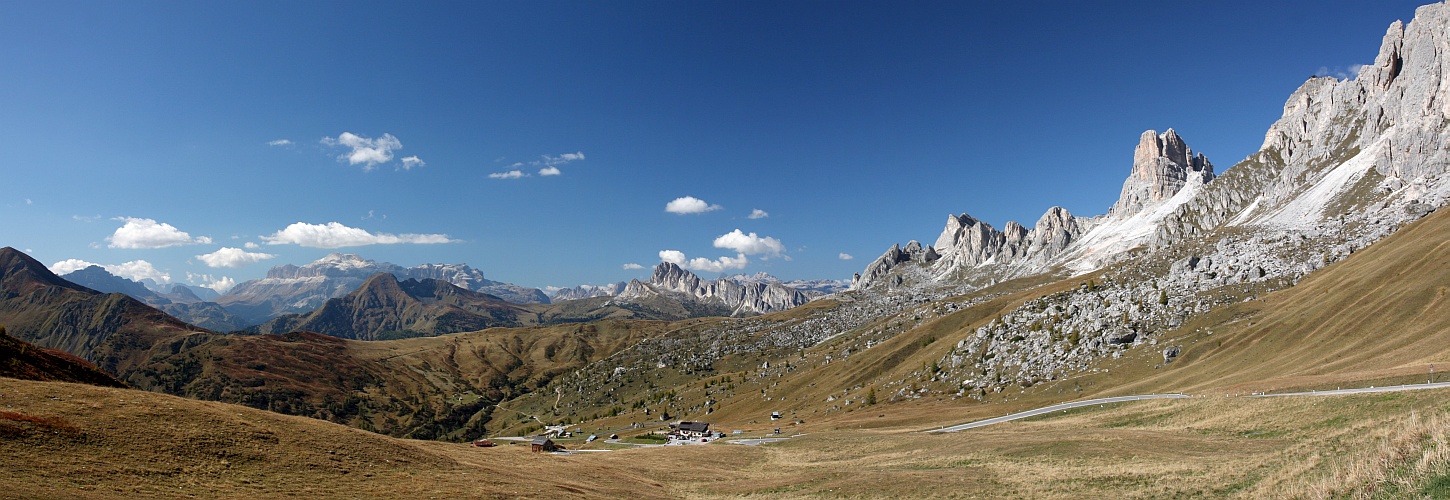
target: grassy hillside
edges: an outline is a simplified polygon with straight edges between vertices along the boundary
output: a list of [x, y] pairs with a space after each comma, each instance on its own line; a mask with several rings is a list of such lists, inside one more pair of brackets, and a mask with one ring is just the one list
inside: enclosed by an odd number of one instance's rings
[[[1056, 283], [1045, 277], [1008, 282], [969, 295], [924, 301], [844, 329], [823, 343], [803, 348], [779, 344], [777, 335], [819, 318], [848, 315], [854, 311], [840, 303], [818, 303], [785, 313], [744, 320], [703, 321], [560, 378], [544, 391], [505, 403], [507, 407], [560, 422], [590, 422], [607, 429], [657, 420], [660, 414], [744, 426], [760, 423], [773, 411], [783, 412], [786, 422], [833, 422], [837, 425], [866, 426], [895, 423], [927, 426], [1100, 395], [1185, 391], [1197, 394], [1240, 394], [1261, 391], [1379, 385], [1427, 380], [1431, 364], [1450, 371], [1450, 311], [1444, 304], [1450, 273], [1450, 213], [1437, 213], [1290, 286], [1272, 294], [1255, 285], [1230, 285], [1208, 292], [1205, 303], [1225, 304], [1190, 317], [1182, 326], [1156, 333], [1152, 342], [1121, 348], [1070, 375], [981, 394], [962, 394], [954, 380], [937, 377], [937, 366], [978, 328], [1036, 300], [1136, 270], [1111, 268]], [[951, 420], [893, 410], [901, 405], [941, 403], [957, 408]], [[725, 342], [748, 346], [702, 363], [691, 355], [715, 350]], [[1181, 356], [1165, 364], [1163, 350], [1181, 346]], [[887, 415], [880, 421], [858, 418], [859, 412]]]
[[0, 377], [7, 377], [28, 380], [73, 382], [112, 387], [127, 387], [124, 383], [81, 358], [55, 349], [40, 348], [10, 336], [0, 326]]
[[611, 354], [670, 328], [665, 322], [603, 321], [595, 323], [521, 328], [502, 328], [434, 337], [369, 342], [348, 340], [307, 332], [250, 336], [213, 336], [197, 344], [180, 347], [139, 367], [133, 379], [168, 393], [208, 400], [228, 402], [290, 414], [314, 417], [391, 435], [430, 439], [468, 439], [483, 435], [496, 403], [538, 389], [555, 376]]
[[[1184, 345], [1182, 358], [1159, 370], [1144, 370], [1145, 362], [1125, 363], [1119, 392], [1176, 390], [1217, 394], [1368, 385], [1429, 380], [1431, 366], [1442, 372], [1450, 369], [1450, 259], [1450, 212], [1442, 210], [1341, 261], [1310, 275], [1294, 287], [1253, 300], [1218, 309], [1170, 335], [1173, 343]], [[1437, 374], [1436, 381], [1450, 379]]]
[[[1450, 390], [1310, 399], [1201, 398], [1095, 407], [954, 434], [923, 434], [914, 427], [889, 426], [868, 430], [820, 427], [783, 443], [757, 447], [718, 443], [701, 446], [634, 449], [563, 456], [530, 453], [526, 445], [501, 441], [497, 448], [476, 448], [465, 444], [395, 439], [322, 421], [141, 391], [0, 378], [0, 464], [6, 471], [3, 496], [30, 498], [245, 497], [558, 497], [608, 498], [839, 497], [873, 498], [972, 497], [1012, 498], [1317, 497], [1369, 494], [1389, 498], [1446, 495], [1449, 481]], [[945, 419], [956, 409], [945, 404], [913, 404], [894, 410]], [[612, 446], [566, 441], [567, 448], [607, 449]]]

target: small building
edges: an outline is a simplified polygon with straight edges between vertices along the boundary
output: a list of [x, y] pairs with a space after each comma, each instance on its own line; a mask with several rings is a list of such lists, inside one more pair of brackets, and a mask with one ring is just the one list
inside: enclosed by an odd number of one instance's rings
[[709, 423], [705, 422], [700, 422], [682, 421], [677, 424], [672, 426], [676, 435], [686, 438], [699, 438], [709, 436]]
[[557, 451], [558, 447], [551, 439], [545, 436], [540, 436], [533, 439], [531, 443], [531, 451], [536, 452], [550, 452]]

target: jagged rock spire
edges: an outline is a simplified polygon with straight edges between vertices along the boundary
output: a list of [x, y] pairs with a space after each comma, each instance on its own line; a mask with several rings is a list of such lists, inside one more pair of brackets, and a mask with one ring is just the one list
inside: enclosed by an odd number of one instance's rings
[[1135, 150], [1132, 170], [1124, 185], [1119, 199], [1109, 212], [1110, 216], [1127, 217], [1159, 204], [1173, 196], [1189, 182], [1206, 183], [1214, 178], [1213, 166], [1204, 155], [1194, 153], [1172, 128], [1160, 135], [1154, 130], [1145, 131], [1140, 137], [1140, 141]]

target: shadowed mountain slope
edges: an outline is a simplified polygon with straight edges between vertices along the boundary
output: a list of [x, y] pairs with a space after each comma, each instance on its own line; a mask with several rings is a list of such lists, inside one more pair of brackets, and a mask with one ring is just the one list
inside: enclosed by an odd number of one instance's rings
[[123, 382], [97, 368], [93, 364], [73, 355], [54, 349], [40, 348], [10, 336], [0, 326], [0, 361], [0, 376], [25, 380], [71, 382], [110, 387], [127, 387]]
[[284, 315], [261, 325], [256, 329], [262, 333], [283, 333], [301, 330], [311, 331], [348, 339], [369, 340], [439, 335], [503, 326], [518, 326], [537, 323], [537, 315], [519, 306], [493, 296], [461, 288], [444, 281], [429, 279], [400, 281], [391, 273], [378, 273], [369, 278], [356, 290], [340, 298], [329, 299], [323, 306], [306, 315]]
[[40, 347], [59, 349], [95, 363], [101, 369], [125, 379], [136, 366], [150, 358], [154, 347], [194, 335], [212, 333], [183, 322], [121, 293], [103, 294], [60, 278], [39, 262], [17, 250], [6, 247], [0, 250], [0, 321], [12, 336]]

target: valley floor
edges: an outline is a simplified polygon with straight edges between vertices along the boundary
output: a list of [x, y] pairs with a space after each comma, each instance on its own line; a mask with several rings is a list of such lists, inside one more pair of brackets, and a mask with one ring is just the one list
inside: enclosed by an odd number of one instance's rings
[[315, 420], [139, 391], [0, 378], [0, 465], [8, 472], [0, 482], [0, 497], [34, 498], [197, 497], [624, 497], [647, 498], [793, 497], [886, 497], [1037, 498], [1214, 496], [1221, 497], [1442, 496], [1450, 492], [1450, 389], [1300, 398], [1203, 397], [1084, 407], [951, 434], [925, 434], [922, 429], [948, 424], [970, 404], [945, 402], [883, 404], [811, 424], [806, 435], [764, 446], [717, 444], [564, 455], [531, 453], [524, 443], [480, 449], [463, 444], [395, 439]]

